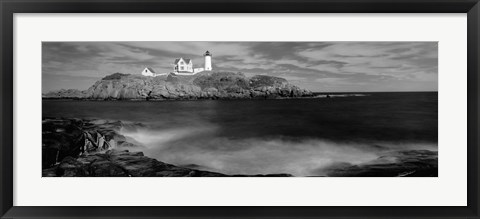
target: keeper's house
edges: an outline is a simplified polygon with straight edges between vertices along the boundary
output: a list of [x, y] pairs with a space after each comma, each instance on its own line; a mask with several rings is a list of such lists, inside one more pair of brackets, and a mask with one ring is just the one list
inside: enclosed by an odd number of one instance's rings
[[[212, 54], [208, 51], [207, 50], [204, 54], [204, 68], [193, 68], [193, 63], [192, 59], [185, 58], [181, 57], [174, 60], [173, 67], [173, 72], [171, 72], [171, 74], [178, 75], [194, 75], [200, 72], [207, 71], [212, 71]], [[155, 71], [151, 68], [147, 67], [142, 71], [142, 75], [154, 77], [169, 74], [167, 73], [159, 73], [161, 74], [155, 73]]]

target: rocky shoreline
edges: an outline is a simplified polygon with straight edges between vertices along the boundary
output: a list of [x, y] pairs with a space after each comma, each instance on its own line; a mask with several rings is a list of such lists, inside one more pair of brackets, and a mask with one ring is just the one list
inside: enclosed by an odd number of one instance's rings
[[181, 167], [159, 161], [150, 157], [144, 156], [143, 152], [132, 152], [121, 148], [124, 147], [142, 147], [131, 142], [125, 137], [117, 132], [124, 124], [120, 121], [91, 120], [56, 118], [44, 118], [42, 122], [42, 176], [45, 177], [228, 177], [288, 177], [293, 175], [288, 174], [244, 175], [229, 175], [213, 172]]
[[[162, 162], [144, 155], [141, 151], [142, 146], [137, 144], [134, 139], [129, 139], [118, 132], [122, 127], [135, 126], [142, 126], [142, 124], [126, 124], [120, 121], [92, 120], [60, 118], [44, 118], [42, 122], [42, 177], [49, 177], [290, 177], [294, 175], [286, 173], [259, 175], [229, 175], [186, 167], [182, 167]], [[369, 162], [355, 165], [348, 163], [336, 163], [318, 170], [318, 174], [311, 176], [356, 177], [434, 177], [438, 176], [438, 152], [428, 150], [410, 150], [394, 151], [386, 150], [379, 154], [378, 158]], [[136, 152], [125, 150], [127, 147], [140, 149]]]
[[215, 72], [213, 73], [201, 73], [191, 76], [181, 76], [171, 74], [167, 76], [149, 77], [140, 75], [136, 75], [117, 73], [107, 76], [98, 81], [86, 90], [82, 91], [74, 89], [64, 89], [43, 94], [43, 98], [48, 99], [65, 99], [88, 100], [188, 100], [211, 99], [280, 99], [289, 98], [312, 97], [314, 93], [291, 84], [285, 79], [277, 77], [262, 75], [258, 75], [251, 77], [246, 77], [243, 73], [221, 72]]
[[354, 165], [347, 163], [336, 163], [323, 169], [322, 172], [333, 177], [438, 177], [438, 151], [422, 150], [402, 150], [400, 151], [386, 151], [380, 154], [378, 158], [372, 161], [362, 164]]

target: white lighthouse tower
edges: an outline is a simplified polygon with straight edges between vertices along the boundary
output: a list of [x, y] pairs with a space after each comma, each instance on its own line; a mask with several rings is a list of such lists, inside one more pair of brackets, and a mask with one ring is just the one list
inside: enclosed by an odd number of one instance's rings
[[205, 71], [211, 71], [212, 69], [211, 57], [211, 53], [208, 51], [206, 51], [204, 55], [205, 57]]

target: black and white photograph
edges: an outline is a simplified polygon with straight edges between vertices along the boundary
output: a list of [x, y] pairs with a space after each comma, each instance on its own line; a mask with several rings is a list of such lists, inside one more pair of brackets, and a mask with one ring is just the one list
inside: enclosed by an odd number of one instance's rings
[[42, 177], [438, 177], [438, 41], [329, 41], [321, 42], [301, 41], [295, 42], [211, 41], [43, 41], [42, 47]]

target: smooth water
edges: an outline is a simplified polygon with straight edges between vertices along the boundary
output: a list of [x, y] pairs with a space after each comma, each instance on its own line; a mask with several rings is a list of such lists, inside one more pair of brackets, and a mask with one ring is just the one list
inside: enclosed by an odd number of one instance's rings
[[438, 123], [438, 104], [436, 92], [418, 92], [414, 93], [369, 93], [364, 96], [342, 96], [330, 98], [267, 100], [214, 100], [146, 102], [124, 101], [71, 101], [43, 100], [43, 117], [85, 118], [93, 119], [120, 120], [127, 123], [140, 123], [143, 125], [121, 130], [123, 134], [134, 139], [146, 147], [141, 149], [146, 155], [171, 164], [193, 166], [199, 169], [214, 171], [229, 174], [255, 174], [288, 173], [298, 176], [322, 175], [322, 168], [336, 162], [347, 162], [353, 164], [368, 162], [378, 157], [380, 152], [387, 150], [425, 149], [437, 151]]

